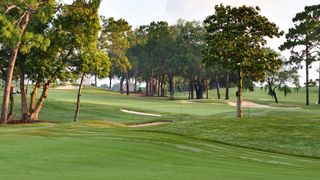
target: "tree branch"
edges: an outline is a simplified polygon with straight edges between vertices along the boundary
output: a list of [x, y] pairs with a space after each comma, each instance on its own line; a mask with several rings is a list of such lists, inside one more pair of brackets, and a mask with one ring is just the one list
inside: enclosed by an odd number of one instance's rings
[[10, 5], [6, 5], [6, 9], [7, 8], [5, 12], [6, 13], [7, 13], [11, 10], [16, 8], [17, 9], [21, 9], [16, 5], [12, 4]]

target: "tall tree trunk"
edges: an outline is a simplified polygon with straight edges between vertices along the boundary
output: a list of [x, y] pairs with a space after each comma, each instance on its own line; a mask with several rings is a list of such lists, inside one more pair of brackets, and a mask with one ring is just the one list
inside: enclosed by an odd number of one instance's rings
[[25, 92], [26, 96], [28, 94], [29, 84], [29, 79], [28, 78], [26, 85]]
[[202, 80], [201, 82], [202, 90], [202, 99], [204, 99], [204, 95], [206, 92], [206, 80]]
[[95, 75], [95, 87], [98, 87], [98, 77], [99, 76]]
[[206, 98], [209, 99], [209, 80], [206, 80]]
[[160, 87], [161, 77], [158, 77], [157, 84], [157, 96], [160, 97]]
[[318, 86], [318, 104], [320, 104], [320, 63], [319, 65], [319, 73]]
[[51, 80], [48, 80], [47, 83], [44, 84], [43, 87], [42, 93], [35, 107], [32, 112], [31, 112], [29, 116], [30, 116], [30, 120], [35, 121], [35, 120], [39, 120], [39, 114], [43, 104], [48, 95], [49, 86], [51, 82]]
[[153, 96], [152, 87], [153, 89], [152, 79], [150, 79], [149, 82], [149, 96]]
[[28, 115], [27, 98], [25, 86], [25, 75], [23, 70], [22, 69], [20, 76], [20, 84], [21, 100], [21, 120], [27, 120], [28, 116]]
[[203, 86], [201, 80], [197, 77], [195, 81], [195, 85], [194, 85], [196, 93], [196, 99], [203, 99]]
[[81, 78], [80, 85], [79, 85], [77, 97], [76, 108], [74, 119], [74, 122], [77, 122], [79, 117], [80, 111], [80, 101], [82, 90], [83, 81], [85, 76], [85, 73], [84, 73]]
[[147, 98], [149, 95], [149, 81], [147, 79], [146, 84], [146, 91], [145, 89], [146, 93]]
[[272, 94], [275, 100], [275, 103], [279, 103], [278, 102], [276, 91], [274, 88], [272, 91]]
[[153, 79], [154, 83], [153, 89], [154, 95], [155, 97], [157, 93], [157, 78], [155, 78]]
[[268, 93], [272, 98], [273, 96], [272, 84], [270, 83], [268, 83]]
[[165, 86], [164, 88], [165, 84], [165, 76], [166, 75], [162, 74], [161, 81], [161, 86], [160, 84], [161, 88], [161, 95], [159, 96], [164, 97], [165, 95]]
[[[12, 50], [10, 59], [9, 60], [9, 65], [7, 71], [6, 80], [4, 90], [2, 105], [1, 116], [1, 123], [3, 124], [7, 124], [8, 120], [8, 109], [10, 94], [10, 90], [12, 85], [12, 81], [14, 69], [18, 53], [21, 42], [18, 40], [15, 45], [14, 49]], [[23, 24], [20, 29], [20, 35], [22, 36], [24, 33], [27, 26], [29, 22], [30, 14], [28, 11], [24, 16], [23, 19], [24, 19]]]
[[318, 94], [318, 104], [320, 104], [320, 79], [319, 81]]
[[10, 103], [8, 117], [7, 116], [9, 122], [13, 117], [14, 111], [14, 98], [13, 91], [14, 87], [12, 86], [11, 85], [10, 92], [10, 96], [9, 100], [10, 98]]
[[134, 84], [134, 93], [137, 93], [137, 88], [136, 90], [137, 82], [137, 78], [135, 76], [134, 81], [135, 81]]
[[243, 76], [242, 71], [240, 68], [238, 71], [238, 76], [239, 80], [238, 85], [238, 90], [236, 96], [237, 94], [237, 117], [242, 117], [242, 98], [243, 82]]
[[32, 113], [33, 109], [35, 108], [35, 104], [37, 96], [40, 86], [41, 86], [40, 81], [38, 81], [35, 85], [33, 92], [31, 92], [30, 97], [31, 95], [30, 99], [29, 112], [29, 114]]
[[174, 100], [174, 77], [170, 75], [168, 78], [169, 78], [169, 88], [170, 96], [170, 100]]
[[306, 61], [306, 104], [308, 107], [310, 103], [309, 102], [309, 67], [308, 58]]
[[229, 88], [229, 71], [227, 71], [226, 84], [226, 92], [225, 97], [226, 95], [225, 99], [228, 100], [229, 100], [230, 96], [229, 93], [230, 95], [229, 91], [230, 93]]
[[154, 78], [152, 78], [151, 81], [151, 89], [150, 87], [151, 94], [150, 92], [151, 96], [153, 96], [155, 95], [155, 87]]
[[219, 78], [217, 74], [215, 77], [216, 81], [217, 95], [218, 99], [220, 100], [221, 99], [220, 90]]
[[123, 83], [125, 79], [124, 77], [121, 77], [120, 82], [120, 92], [122, 95], [124, 91], [123, 87]]
[[112, 77], [109, 77], [109, 81], [110, 79], [109, 83], [109, 87], [111, 90], [112, 86]]
[[310, 103], [309, 102], [309, 48], [307, 44], [306, 47], [306, 104], [308, 107]]
[[127, 74], [126, 79], [126, 93], [129, 97], [130, 93], [130, 88], [129, 77]]
[[190, 99], [194, 99], [194, 77], [192, 76], [189, 84], [190, 94]]

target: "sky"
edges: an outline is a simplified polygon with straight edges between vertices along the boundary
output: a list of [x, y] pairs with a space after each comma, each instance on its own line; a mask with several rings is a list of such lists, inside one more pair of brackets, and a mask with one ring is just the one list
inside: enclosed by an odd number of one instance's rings
[[[153, 21], [166, 21], [170, 24], [174, 24], [180, 17], [187, 20], [197, 20], [202, 21], [209, 15], [214, 13], [214, 6], [221, 3], [225, 5], [239, 6], [243, 5], [252, 6], [259, 6], [261, 9], [261, 14], [267, 17], [272, 22], [276, 23], [283, 31], [287, 32], [288, 29], [293, 26], [292, 19], [297, 12], [301, 12], [306, 5], [312, 5], [319, 4], [319, 0], [103, 0], [99, 11], [100, 15], [108, 17], [123, 18], [129, 22], [132, 26], [134, 28], [140, 25], [146, 25]], [[275, 49], [285, 41], [284, 37], [278, 39], [270, 40], [268, 45], [272, 48]], [[319, 75], [316, 70], [320, 66], [316, 63], [310, 73], [313, 80], [317, 79]], [[305, 78], [304, 71], [306, 70], [301, 70], [300, 74], [301, 78], [301, 83], [305, 83], [304, 76]], [[283, 52], [283, 56], [288, 57], [288, 52]]]

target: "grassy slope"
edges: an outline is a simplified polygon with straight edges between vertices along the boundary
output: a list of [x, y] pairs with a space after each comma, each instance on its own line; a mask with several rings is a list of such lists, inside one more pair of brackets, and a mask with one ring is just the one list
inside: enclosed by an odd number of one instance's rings
[[320, 176], [320, 161], [315, 159], [302, 158], [269, 153], [223, 145], [201, 140], [172, 135], [128, 130], [124, 129], [110, 129], [107, 124], [81, 124], [49, 124], [20, 126], [2, 128], [0, 135], [0, 141], [2, 142], [0, 167], [0, 179], [135, 179], [139, 180], [144, 179], [275, 179], [315, 179]]
[[[297, 155], [320, 158], [320, 137], [320, 113], [316, 105], [307, 108], [302, 106], [304, 94], [300, 92], [298, 97], [294, 99], [298, 101], [285, 105], [296, 106], [300, 108], [287, 108], [254, 110], [246, 108], [243, 109], [247, 116], [240, 121], [234, 118], [235, 108], [229, 106], [223, 101], [215, 100], [193, 101], [193, 103], [186, 103], [186, 100], [181, 100], [171, 101], [161, 98], [128, 97], [117, 93], [105, 91], [98, 89], [85, 89], [82, 98], [81, 120], [105, 120], [120, 123], [133, 123], [154, 121], [170, 120], [176, 122], [169, 126], [146, 128], [150, 131], [164, 132], [214, 141], [234, 145], [287, 154]], [[74, 107], [74, 100], [76, 95], [76, 91], [51, 90], [48, 101], [45, 104], [41, 117], [52, 122], [72, 122]], [[162, 117], [152, 117], [128, 114], [121, 112], [121, 108], [146, 112], [159, 113], [163, 115]], [[250, 98], [257, 100], [264, 94], [259, 90], [251, 94]], [[317, 94], [311, 93], [312, 98]]]
[[[20, 179], [24, 177], [31, 179], [107, 179], [210, 179], [214, 178], [223, 179], [302, 179], [317, 179], [320, 175], [320, 160], [316, 159], [291, 156], [265, 152], [269, 151], [300, 156], [320, 157], [319, 148], [320, 114], [316, 105], [309, 108], [295, 109], [244, 110], [249, 116], [240, 121], [234, 118], [235, 107], [230, 107], [223, 101], [214, 100], [198, 101], [194, 103], [188, 103], [184, 100], [168, 101], [167, 99], [132, 97], [121, 96], [117, 94], [96, 89], [84, 90], [81, 114], [82, 123], [78, 124], [67, 123], [1, 127], [0, 140], [3, 145], [0, 149], [0, 179]], [[72, 121], [76, 91], [51, 90], [43, 111], [40, 117], [55, 122], [68, 122]], [[111, 128], [115, 126], [124, 126], [120, 124], [109, 124], [110, 121], [118, 123], [131, 123], [151, 121], [171, 119], [174, 123], [167, 125], [139, 129]], [[120, 108], [163, 114], [163, 117], [152, 117], [133, 115], [120, 112]], [[303, 104], [303, 98], [295, 98], [293, 102], [287, 101], [292, 105], [299, 106]], [[257, 100], [263, 94], [258, 91], [250, 96]], [[249, 147], [249, 149], [235, 146]], [[224, 143], [232, 146], [222, 145]], [[252, 150], [259, 149], [264, 151]]]

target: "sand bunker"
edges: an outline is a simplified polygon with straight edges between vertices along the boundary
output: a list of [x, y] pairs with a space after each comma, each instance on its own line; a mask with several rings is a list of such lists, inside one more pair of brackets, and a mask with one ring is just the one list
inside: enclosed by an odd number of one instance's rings
[[152, 123], [147, 123], [132, 125], [128, 125], [127, 127], [135, 128], [136, 127], [142, 127], [155, 126], [165, 124], [172, 123], [170, 122], [150, 122]]
[[184, 100], [180, 102], [183, 104], [194, 104], [195, 102]]
[[78, 86], [66, 85], [64, 86], [60, 86], [55, 88], [55, 89], [62, 90], [69, 90], [78, 89]]
[[141, 115], [148, 116], [161, 117], [162, 115], [157, 114], [145, 113], [141, 112], [131, 111], [123, 109], [121, 109], [122, 112], [132, 114]]
[[[242, 107], [249, 108], [254, 108], [259, 109], [257, 108], [264, 109], [268, 109], [275, 108], [267, 105], [264, 105], [251, 102], [246, 101], [242, 101]], [[236, 104], [238, 103], [234, 102], [229, 101], [228, 103], [231, 107], [232, 106], [236, 107], [238, 105]]]

